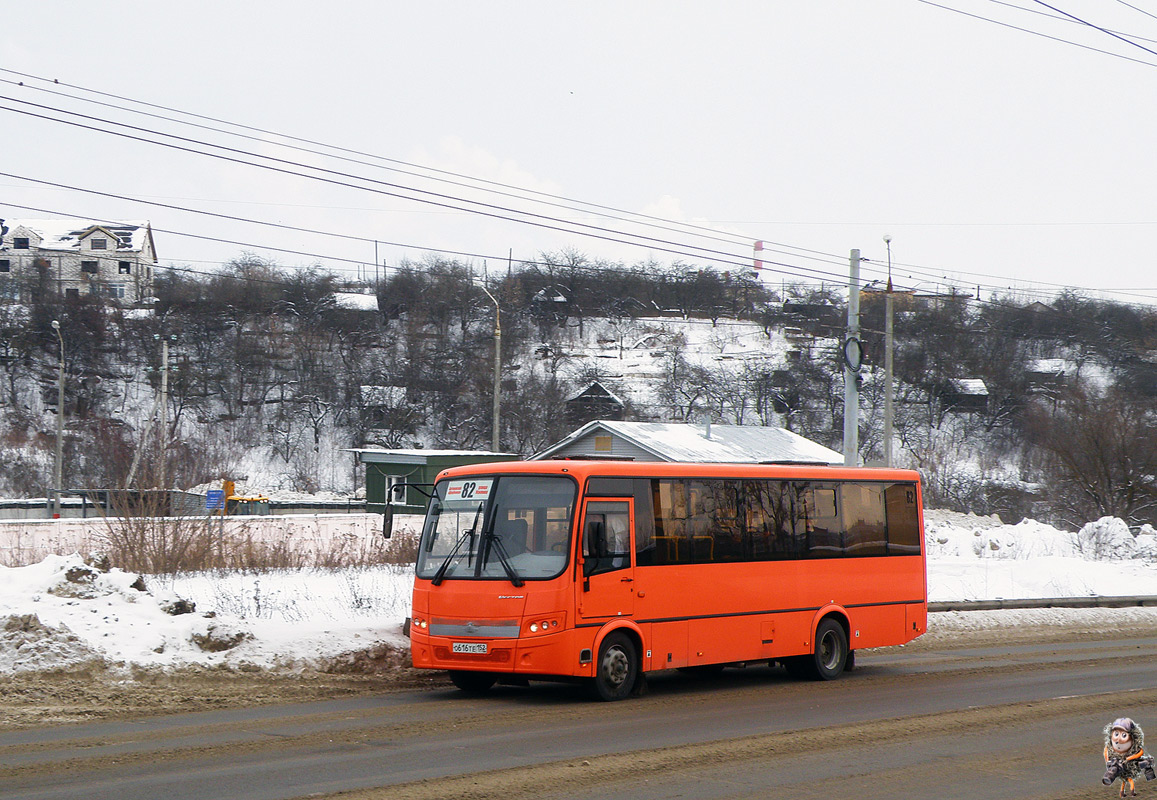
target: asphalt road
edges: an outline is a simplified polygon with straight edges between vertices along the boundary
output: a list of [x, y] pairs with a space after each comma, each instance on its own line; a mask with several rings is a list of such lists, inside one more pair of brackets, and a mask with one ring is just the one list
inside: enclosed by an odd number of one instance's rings
[[[1112, 797], [1101, 783], [1101, 727], [1122, 713], [1157, 728], [1157, 635], [1100, 641], [1078, 632], [1065, 642], [1011, 646], [888, 650], [859, 656], [857, 670], [832, 683], [799, 683], [766, 666], [730, 671], [706, 680], [668, 672], [652, 678], [648, 695], [618, 703], [592, 703], [577, 686], [498, 687], [485, 698], [469, 698], [451, 688], [331, 701], [23, 730], [0, 734], [0, 799], [153, 800], [274, 800], [352, 791], [349, 798], [629, 798], [633, 800], [797, 797], [816, 794], [829, 797], [1044, 798]], [[1157, 793], [1157, 781], [1138, 790]]]

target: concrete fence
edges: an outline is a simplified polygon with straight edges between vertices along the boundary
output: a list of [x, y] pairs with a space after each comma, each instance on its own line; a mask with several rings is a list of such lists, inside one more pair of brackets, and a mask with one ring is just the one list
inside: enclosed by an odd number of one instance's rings
[[[203, 525], [208, 533], [230, 539], [286, 548], [299, 555], [311, 557], [345, 549], [357, 552], [382, 544], [382, 517], [377, 514], [333, 514], [172, 518], [184, 525]], [[108, 549], [108, 542], [119, 526], [138, 524], [139, 518], [64, 518], [52, 520], [0, 520], [0, 565], [14, 567], [37, 563], [49, 555], [79, 553], [86, 555], [101, 553]], [[394, 536], [417, 532], [421, 527], [422, 517], [397, 517], [394, 526]]]

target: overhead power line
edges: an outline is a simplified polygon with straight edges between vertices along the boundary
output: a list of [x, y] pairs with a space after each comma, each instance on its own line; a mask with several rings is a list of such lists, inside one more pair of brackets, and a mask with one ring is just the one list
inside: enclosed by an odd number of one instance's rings
[[[660, 252], [700, 259], [723, 260], [734, 265], [750, 266], [751, 257], [692, 244], [688, 244], [581, 223], [571, 223], [549, 216], [414, 188], [379, 180], [178, 136], [0, 95], [0, 99], [31, 106], [40, 110], [80, 117], [87, 122], [58, 118], [37, 112], [0, 105], [0, 109], [36, 118], [225, 161], [338, 186], [523, 224], [569, 234], [577, 234], [614, 243], [646, 247]], [[787, 269], [813, 273], [815, 278], [828, 279], [828, 274], [763, 257], [763, 269], [777, 273]], [[88, 122], [96, 122], [126, 128], [134, 133], [102, 128]], [[143, 134], [155, 135], [174, 139], [181, 143], [154, 140]], [[225, 153], [207, 152], [190, 145], [220, 149]], [[240, 156], [268, 160], [270, 164], [247, 160]], [[424, 196], [415, 197], [396, 190], [416, 193]], [[477, 207], [472, 209], [454, 203], [466, 203]], [[311, 170], [322, 174], [312, 174], [298, 170]], [[360, 181], [372, 185], [364, 186], [352, 181]], [[510, 214], [523, 215], [525, 219]]]
[[[250, 247], [311, 258], [363, 265], [370, 262], [366, 260], [299, 250], [273, 245], [266, 245], [180, 231], [168, 228], [154, 227], [154, 231], [179, 236], [235, 246]], [[837, 283], [844, 278], [837, 272], [826, 272], [773, 261], [763, 260], [759, 271], [780, 275], [793, 280], [811, 279]], [[412, 247], [416, 245], [371, 239], [324, 231], [308, 229], [181, 207], [179, 210], [253, 224], [292, 230], [368, 243], [376, 241], [387, 246]], [[11, 203], [2, 203], [10, 207], [42, 213], [99, 221], [100, 217]], [[751, 260], [713, 259], [712, 264], [741, 269], [753, 269]], [[421, 248], [430, 251], [483, 259], [506, 259], [505, 255], [491, 255], [442, 250], [435, 248]], [[118, 196], [123, 199], [148, 205], [159, 205], [176, 209], [178, 207], [122, 196]], [[694, 256], [677, 250], [668, 250], [679, 255]], [[90, 191], [77, 187], [71, 187], [78, 191]], [[805, 276], [796, 271], [811, 273]], [[92, 192], [100, 196], [108, 193]], [[5, 172], [10, 177], [20, 177]]]
[[[703, 226], [567, 197], [417, 164], [228, 121], [80, 87], [52, 82], [53, 87], [64, 86], [140, 105], [236, 128], [311, 146], [305, 147], [183, 120], [78, 96], [50, 88], [4, 80], [3, 82], [55, 95], [213, 132], [252, 140], [361, 165], [390, 170], [414, 177], [443, 182], [455, 186], [491, 192], [503, 197], [530, 200], [550, 206], [602, 216], [634, 224], [643, 224], [676, 233], [692, 233], [699, 237], [734, 244], [750, 244], [751, 239], [745, 236]], [[48, 79], [1, 68], [1, 72], [48, 83]], [[772, 243], [785, 248], [791, 245]]]
[[[62, 114], [66, 114], [105, 124], [123, 127], [146, 134], [172, 138], [182, 142], [212, 148], [222, 149], [227, 152], [248, 157], [271, 160], [279, 164], [296, 166], [301, 169], [317, 171], [347, 178], [351, 181], [361, 181], [406, 191], [429, 194], [452, 202], [444, 203], [423, 198], [413, 197], [374, 187], [360, 186], [343, 180], [331, 179], [321, 176], [298, 172], [284, 167], [277, 167], [266, 164], [256, 163], [231, 156], [224, 156], [219, 153], [205, 152], [194, 148], [146, 138], [78, 123], [68, 120], [57, 119], [53, 117], [31, 113], [24, 110], [1, 107], [14, 112], [27, 114], [63, 124], [77, 125], [111, 135], [124, 136], [160, 146], [170, 147], [196, 154], [225, 160], [265, 169], [270, 169], [292, 175], [334, 183], [341, 186], [397, 197], [417, 202], [428, 203], [451, 210], [496, 217], [501, 219], [535, 225], [562, 232], [588, 236], [618, 243], [644, 246], [672, 254], [697, 259], [705, 259], [728, 266], [745, 268], [751, 265], [750, 256], [742, 255], [655, 237], [647, 237], [637, 234], [627, 233], [599, 226], [579, 226], [606, 233], [593, 233], [587, 230], [574, 230], [560, 226], [572, 224], [567, 221], [558, 218], [490, 204], [482, 204], [476, 201], [438, 193], [432, 193], [399, 184], [381, 181], [354, 174], [324, 169], [324, 168], [237, 149], [167, 133], [91, 116], [13, 98], [7, 98], [13, 101]], [[767, 253], [786, 252], [765, 246], [760, 259], [763, 265], [763, 271], [787, 277], [793, 280], [818, 280], [838, 283], [844, 281], [843, 267], [846, 262], [843, 257], [788, 245], [780, 245], [798, 252], [790, 253], [793, 258], [816, 261], [829, 266], [829, 269], [817, 269], [787, 262], [774, 260], [768, 257]], [[107, 193], [102, 193], [76, 187], [70, 187], [64, 184], [51, 184], [63, 189], [89, 192], [115, 198], [188, 212], [201, 214], [241, 222], [269, 226], [311, 234], [330, 236], [354, 241], [369, 242], [373, 241], [390, 246], [410, 247], [415, 245], [392, 242], [379, 238], [361, 237], [293, 226], [287, 226], [237, 216], [199, 210]], [[978, 283], [974, 280], [964, 281], [957, 279], [949, 279], [944, 273], [944, 269], [911, 264], [903, 266], [913, 273], [910, 277], [920, 276], [923, 280], [940, 282], [950, 285], [956, 285], [970, 288]], [[471, 257], [493, 258], [497, 259], [503, 256], [477, 254], [426, 247], [427, 250]], [[1006, 283], [982, 285], [982, 287], [995, 291], [1006, 291], [1010, 288]], [[453, 205], [453, 202], [476, 204], [495, 211], [485, 211]], [[507, 217], [505, 213], [523, 215], [560, 224], [556, 225], [539, 221]], [[987, 275], [980, 273], [965, 273], [960, 274], [989, 279], [1002, 277]], [[307, 254], [285, 248], [266, 248], [282, 252], [290, 252], [317, 257], [313, 254]], [[175, 113], [184, 114], [189, 113], [150, 104], [142, 104], [151, 107], [164, 108]], [[363, 259], [339, 259], [348, 262], [363, 264], [367, 262]], [[235, 125], [235, 123], [223, 122], [214, 118], [191, 116], [221, 122], [228, 125]], [[276, 136], [285, 136], [260, 129], [249, 128]], [[624, 236], [638, 238], [639, 242], [620, 239]], [[25, 74], [0, 68], [1, 71], [19, 75]], [[310, 143], [323, 147], [334, 147], [314, 142]], [[220, 239], [223, 243], [230, 243], [234, 240]], [[1049, 286], [1061, 286], [1058, 284], [1041, 284]], [[871, 272], [871, 267], [866, 267], [864, 271]], [[175, 121], [165, 117], [157, 117], [171, 121]], [[139, 103], [140, 101], [128, 100], [128, 102]], [[189, 124], [177, 120], [178, 124]], [[38, 181], [49, 185], [51, 182]], [[255, 139], [264, 143], [265, 139]], [[326, 155], [310, 150], [315, 154]], [[25, 178], [34, 182], [37, 179]], [[63, 95], [75, 99], [72, 95]], [[70, 84], [53, 84], [68, 86]], [[96, 90], [81, 89], [92, 92]], [[382, 158], [377, 156], [370, 156], [374, 158]], [[211, 236], [206, 239], [214, 240]], [[767, 242], [774, 245], [779, 243]], [[12, 81], [0, 81], [10, 83]], [[210, 129], [220, 132], [218, 129]], [[112, 106], [119, 109], [122, 107]]]
[[1129, 8], [1154, 19], [1157, 19], [1157, 15], [1129, 3], [1124, 0], [1116, 0], [1121, 4]]
[[1119, 53], [1083, 44], [1028, 28], [966, 11], [931, 0], [916, 0], [917, 2], [978, 20], [1037, 36], [1043, 38], [1116, 58], [1150, 67], [1157, 67], [1157, 63], [1135, 58]]
[[[371, 262], [336, 255], [331, 253], [322, 253], [266, 244], [212, 236], [163, 227], [152, 227], [153, 232], [256, 250], [263, 250], [312, 259], [323, 264], [334, 262], [362, 267]], [[95, 222], [114, 223], [118, 221], [98, 216], [55, 209], [3, 202], [0, 206], [63, 217], [91, 220]], [[617, 270], [629, 274], [632, 269], [600, 264], [579, 265], [539, 259], [533, 261], [519, 260], [519, 264], [573, 269], [597, 274], [601, 270]], [[475, 258], [492, 258], [505, 261], [506, 256], [487, 256], [480, 254], [468, 254], [450, 253]], [[378, 265], [388, 271], [396, 271], [403, 268], [384, 264]], [[839, 285], [839, 276], [834, 274], [828, 282]], [[751, 266], [745, 263], [737, 266]], [[435, 250], [431, 252], [450, 252]]]
[[1101, 32], [1127, 44], [1138, 48], [1157, 57], [1157, 51], [1147, 47], [1129, 38], [1078, 17], [1040, 0], [1034, 0], [1037, 4], [1042, 6], [1084, 25]]
[[[1080, 22], [1068, 16], [1061, 14], [1050, 13], [1039, 9], [1026, 7], [1004, 0], [988, 0], [997, 5], [1040, 16], [1049, 19], [1072, 24], [1081, 24]], [[1119, 31], [1110, 31], [1113, 33], [1126, 37], [1135, 41], [1145, 41], [1153, 43], [1157, 43], [1157, 39], [1148, 38], [1135, 34], [1130, 34]]]

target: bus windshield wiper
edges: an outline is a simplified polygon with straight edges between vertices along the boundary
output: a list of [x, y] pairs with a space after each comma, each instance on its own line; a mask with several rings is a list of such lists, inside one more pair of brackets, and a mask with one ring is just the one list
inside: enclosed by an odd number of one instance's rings
[[470, 554], [474, 551], [472, 540], [478, 524], [482, 509], [483, 503], [480, 502], [471, 526], [458, 540], [444, 561], [439, 567], [432, 579], [432, 585], [439, 586], [443, 580], [451, 562], [452, 562], [462, 545], [467, 539], [471, 540]]
[[492, 530], [487, 536], [491, 547], [497, 551], [499, 561], [503, 567], [508, 578], [514, 586], [519, 587], [523, 586], [524, 582], [510, 564], [506, 550], [499, 537]]

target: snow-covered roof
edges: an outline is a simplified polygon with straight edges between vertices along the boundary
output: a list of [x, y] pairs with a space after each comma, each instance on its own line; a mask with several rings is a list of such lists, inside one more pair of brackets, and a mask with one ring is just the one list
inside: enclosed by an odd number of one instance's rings
[[567, 399], [566, 402], [570, 402], [578, 399], [584, 396], [601, 397], [605, 397], [610, 399], [621, 405], [624, 404], [622, 399], [599, 381], [593, 381], [580, 391]]
[[405, 400], [406, 388], [402, 386], [390, 385], [363, 385], [358, 388], [363, 405], [370, 406], [394, 406], [402, 404]]
[[370, 311], [374, 312], [378, 311], [378, 303], [377, 296], [373, 294], [366, 294], [350, 292], [334, 292], [334, 298], [337, 308], [350, 310], [363, 311]]
[[536, 455], [532, 459], [549, 458], [600, 429], [622, 438], [653, 455], [657, 460], [716, 463], [741, 463], [783, 461], [842, 464], [844, 459], [842, 454], [795, 433], [780, 428], [756, 426], [695, 425], [675, 423], [650, 423], [597, 420], [586, 424], [557, 444]]
[[345, 451], [357, 454], [361, 462], [380, 462], [424, 464], [432, 457], [481, 457], [500, 456], [510, 460], [515, 460], [519, 458], [518, 454], [473, 450], [400, 449], [364, 448], [349, 448]]
[[953, 379], [952, 384], [957, 392], [963, 395], [984, 396], [989, 394], [987, 387], [983, 380], [979, 379]]
[[96, 228], [106, 231], [124, 247], [134, 250], [143, 250], [149, 231], [149, 221], [131, 221], [103, 222], [80, 219], [49, 219], [45, 220], [22, 219], [10, 220], [5, 223], [9, 230], [9, 236], [15, 236], [21, 228], [40, 237], [40, 247], [48, 249], [69, 250], [79, 249], [84, 236]]
[[1030, 362], [1027, 371], [1042, 374], [1061, 375], [1065, 374], [1070, 368], [1070, 363], [1067, 359], [1059, 358], [1049, 358], [1045, 359], [1037, 359]]

